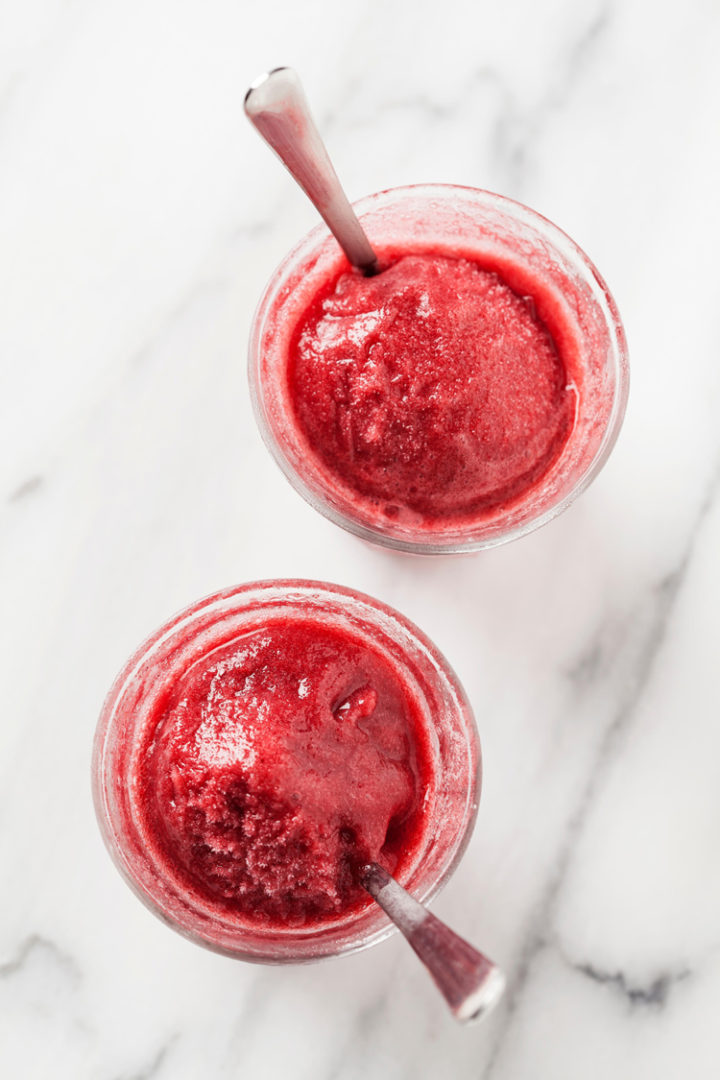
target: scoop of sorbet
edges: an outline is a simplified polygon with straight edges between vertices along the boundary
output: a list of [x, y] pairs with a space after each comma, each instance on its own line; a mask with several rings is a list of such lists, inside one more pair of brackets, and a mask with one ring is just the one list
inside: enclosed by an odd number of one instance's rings
[[411, 855], [426, 776], [421, 729], [391, 668], [380, 655], [337, 630], [296, 621], [269, 625], [214, 651], [193, 666], [175, 685], [155, 726], [148, 732], [140, 779], [143, 803], [156, 846], [188, 887], [210, 902], [257, 921], [296, 926], [327, 918], [367, 901], [357, 879], [357, 867], [368, 860], [379, 861], [392, 872]]
[[548, 330], [536, 314], [532, 300], [518, 295], [495, 273], [467, 259], [427, 253], [404, 255], [374, 278], [347, 271], [332, 281], [299, 321], [288, 372], [296, 417], [312, 452], [356, 496], [382, 504], [391, 517], [406, 512], [430, 521], [475, 516], [517, 498], [543, 475], [558, 455], [570, 430], [575, 400], [568, 394], [566, 371]]

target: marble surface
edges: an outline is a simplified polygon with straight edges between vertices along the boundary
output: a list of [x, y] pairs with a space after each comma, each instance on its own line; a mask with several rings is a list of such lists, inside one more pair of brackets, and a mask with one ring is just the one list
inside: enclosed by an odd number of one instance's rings
[[[717, 313], [720, 9], [717, 4], [547, 0], [476, 6], [452, 0], [243, 3], [236, 0], [18, 0], [4, 5], [0, 52], [0, 247], [2, 682], [0, 740], [0, 1073], [6, 1077], [87, 1080], [452, 1077], [491, 1080], [717, 1077], [720, 994], [720, 332]], [[504, 965], [510, 978], [506, 1001], [484, 1026], [456, 1028], [405, 943], [395, 938], [362, 955], [291, 970], [245, 966], [194, 947], [163, 926], [137, 902], [106, 856], [94, 819], [89, 788], [90, 743], [104, 692], [133, 647], [177, 608], [228, 583], [275, 576], [323, 577], [374, 593], [412, 617], [439, 644], [463, 679], [478, 718], [485, 754], [485, 783], [478, 825], [468, 854], [434, 908]], [[262, 446], [251, 415], [244, 368], [249, 322], [264, 281], [285, 251], [315, 222], [313, 212], [241, 116], [243, 89], [261, 70], [285, 62], [297, 66], [350, 196], [413, 181], [448, 181], [487, 187], [524, 200], [568, 230], [595, 260], [616, 295], [629, 336], [633, 378], [626, 424], [607, 468], [569, 513], [527, 539], [485, 554], [446, 560], [409, 559], [366, 546], [316, 515], [292, 491]]]

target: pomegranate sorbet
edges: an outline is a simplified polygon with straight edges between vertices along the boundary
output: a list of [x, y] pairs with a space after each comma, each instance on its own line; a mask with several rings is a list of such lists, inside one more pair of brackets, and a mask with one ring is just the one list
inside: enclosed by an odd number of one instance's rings
[[379, 861], [392, 873], [411, 861], [424, 797], [431, 792], [432, 774], [425, 736], [406, 688], [379, 654], [347, 633], [300, 618], [271, 622], [205, 655], [173, 683], [148, 720], [138, 755], [138, 795], [148, 842], [169, 873], [205, 901], [250, 920], [300, 926], [368, 902], [357, 882], [356, 867], [369, 860]]
[[311, 504], [340, 525], [381, 544], [419, 553], [472, 550], [521, 535], [562, 511], [601, 468], [619, 431], [627, 394], [627, 358], [623, 332], [612, 298], [589, 260], [564, 233], [529, 209], [489, 192], [439, 185], [383, 191], [355, 207], [377, 254], [379, 272], [369, 277], [352, 268], [323, 228], [311, 233], [283, 262], [268, 285], [254, 321], [250, 347], [250, 383], [259, 424], [265, 440], [289, 479]]
[[389, 517], [418, 516], [431, 526], [437, 519], [462, 521], [517, 499], [544, 474], [557, 457], [568, 436], [574, 417], [575, 401], [564, 362], [546, 325], [538, 318], [532, 297], [518, 295], [497, 273], [468, 259], [426, 254], [400, 256], [378, 275], [370, 278], [346, 270], [325, 288], [301, 321], [291, 350], [289, 376], [296, 417], [312, 451], [359, 499], [379, 505]]
[[431, 644], [402, 616], [367, 596], [318, 582], [273, 581], [241, 586], [198, 602], [165, 625], [138, 650], [115, 682], [101, 716], [95, 740], [94, 793], [99, 822], [110, 851], [129, 882], [154, 911], [196, 941], [243, 958], [276, 961], [308, 959], [361, 947], [389, 932], [387, 919], [359, 883], [361, 866], [376, 861], [420, 897], [432, 896], [456, 863], [474, 822], [479, 788], [479, 750], [470, 708], [450, 668]]

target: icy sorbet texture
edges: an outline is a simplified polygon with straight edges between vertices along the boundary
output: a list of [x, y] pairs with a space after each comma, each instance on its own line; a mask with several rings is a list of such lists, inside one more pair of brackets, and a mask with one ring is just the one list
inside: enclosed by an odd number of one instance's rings
[[573, 425], [574, 407], [566, 365], [531, 296], [514, 291], [497, 272], [467, 258], [421, 252], [386, 259], [386, 269], [372, 278], [347, 270], [330, 280], [299, 319], [289, 356], [288, 381], [297, 424], [311, 452], [342, 487], [346, 498], [389, 516], [432, 524], [473, 520], [519, 499], [547, 472], [560, 453]]
[[371, 858], [396, 873], [413, 860], [421, 835], [423, 799], [433, 791], [430, 754], [419, 711], [400, 674], [364, 640], [343, 629], [300, 617], [274, 621], [215, 648], [172, 682], [147, 725], [137, 761], [137, 791], [147, 840], [157, 859], [183, 890], [242, 923], [297, 927], [317, 923], [366, 905], [369, 899], [357, 882], [357, 867]]

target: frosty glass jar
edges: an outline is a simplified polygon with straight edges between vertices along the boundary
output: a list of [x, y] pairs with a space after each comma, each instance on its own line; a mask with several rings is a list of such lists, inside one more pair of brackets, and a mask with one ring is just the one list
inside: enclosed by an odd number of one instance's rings
[[576, 361], [567, 390], [575, 395], [574, 422], [562, 450], [537, 481], [516, 497], [458, 519], [423, 520], [397, 505], [399, 500], [362, 495], [319, 454], [298, 421], [288, 371], [295, 332], [314, 298], [346, 267], [344, 257], [324, 226], [316, 227], [284, 260], [268, 283], [252, 324], [249, 355], [249, 379], [256, 416], [264, 441], [294, 488], [315, 508], [338, 525], [372, 542], [404, 551], [423, 554], [473, 551], [520, 537], [547, 522], [568, 507], [598, 473], [614, 445], [622, 423], [628, 392], [628, 360], [624, 334], [614, 301], [591, 261], [561, 229], [521, 204], [489, 192], [450, 185], [422, 185], [381, 192], [356, 203], [356, 211], [382, 262], [383, 252], [428, 252], [465, 257], [508, 271], [508, 280], [521, 283], [555, 341], [570, 340]]
[[265, 925], [219, 910], [189, 889], [151, 837], [138, 783], [139, 761], [148, 726], [157, 723], [157, 703], [177, 679], [223, 643], [239, 639], [275, 620], [310, 619], [319, 626], [338, 628], [375, 650], [394, 668], [417, 707], [432, 755], [433, 783], [426, 793], [422, 813], [423, 827], [411, 860], [399, 880], [420, 900], [429, 900], [453, 872], [467, 844], [475, 819], [480, 787], [480, 750], [472, 713], [462, 689], [448, 664], [427, 638], [404, 617], [376, 600], [345, 588], [314, 582], [283, 580], [240, 585], [200, 601], [174, 617], [139, 648], [116, 679], [103, 708], [96, 734], [92, 769], [95, 806], [103, 838], [119, 870], [141, 900], [159, 917], [196, 943], [240, 959], [271, 963], [306, 961], [358, 950], [385, 938], [394, 928], [370, 898], [364, 907], [306, 927]]

